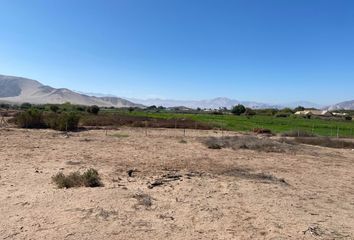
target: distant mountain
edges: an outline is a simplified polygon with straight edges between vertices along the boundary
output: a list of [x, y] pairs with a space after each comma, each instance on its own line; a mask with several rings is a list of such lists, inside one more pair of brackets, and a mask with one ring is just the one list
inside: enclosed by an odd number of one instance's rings
[[288, 107], [291, 108], [295, 108], [299, 106], [302, 106], [306, 108], [313, 108], [320, 109], [324, 107], [320, 105], [310, 102], [305, 101], [301, 101], [283, 104], [277, 104], [279, 105], [273, 104], [264, 103], [249, 101], [243, 101], [235, 100], [227, 98], [220, 97], [215, 99], [205, 100], [198, 100], [192, 101], [157, 99], [149, 99], [143, 100], [141, 99], [131, 98], [128, 100], [148, 106], [154, 105], [159, 106], [169, 107], [184, 106], [190, 108], [197, 108], [216, 109], [225, 107], [229, 109], [238, 104], [241, 104], [245, 106], [253, 109], [257, 109], [276, 108], [280, 109]]
[[304, 101], [296, 101], [298, 102], [294, 102], [283, 104], [282, 106], [284, 107], [295, 108], [299, 106], [301, 106], [307, 108], [312, 108], [321, 109], [325, 107], [322, 105], [317, 104], [312, 102]]
[[335, 110], [354, 110], [354, 100], [350, 101], [347, 101], [336, 104], [329, 107], [328, 106], [328, 110], [332, 111]]
[[[141, 107], [154, 105], [168, 107], [178, 107], [182, 106], [193, 109], [200, 108], [213, 109], [226, 108], [230, 109], [237, 104], [241, 104], [253, 109], [277, 108], [281, 109], [287, 107], [294, 108], [298, 106], [303, 106], [307, 108], [316, 108], [320, 109], [323, 107], [314, 103], [303, 101], [278, 105], [248, 101], [240, 101], [222, 97], [206, 100], [197, 100], [191, 101], [185, 100], [157, 99], [140, 99], [132, 98], [127, 100], [109, 94], [91, 93], [85, 93], [74, 91], [64, 88], [57, 89], [49, 86], [46, 86], [37, 81], [25, 78], [0, 75], [0, 101], [3, 102], [22, 103], [27, 102], [37, 104], [43, 104], [47, 103], [58, 104], [68, 102], [81, 105], [97, 105], [103, 107]], [[354, 101], [346, 102], [332, 106], [331, 109], [337, 109], [341, 108], [346, 109], [354, 109]]]
[[197, 108], [216, 109], [225, 107], [229, 109], [238, 104], [242, 104], [248, 107], [255, 109], [262, 109], [266, 108], [277, 107], [277, 106], [261, 103], [249, 101], [245, 101], [231, 100], [233, 99], [219, 97], [214, 99], [206, 100], [196, 100], [192, 101], [184, 100], [175, 100], [157, 99], [159, 98], [153, 99], [144, 99], [146, 100], [133, 98], [128, 99], [133, 102], [142, 104], [146, 106], [157, 105], [155, 106], [173, 107], [182, 106], [195, 109]]
[[37, 81], [25, 78], [19, 77], [0, 75], [0, 101], [14, 103], [22, 103], [27, 102], [35, 104], [44, 104], [48, 103], [55, 104], [61, 104], [67, 102], [80, 105], [97, 105], [101, 107], [141, 107], [141, 104], [136, 104], [121, 98], [115, 97], [96, 97], [78, 93], [65, 88], [56, 89], [49, 86], [46, 86]]

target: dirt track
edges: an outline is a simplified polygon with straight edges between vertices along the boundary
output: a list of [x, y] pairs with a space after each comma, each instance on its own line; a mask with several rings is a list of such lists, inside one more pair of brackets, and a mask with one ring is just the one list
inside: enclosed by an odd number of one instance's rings
[[[68, 138], [64, 135], [50, 130], [24, 130], [18, 129], [0, 130], [0, 239], [354, 239], [354, 151], [314, 147], [300, 147], [296, 153], [266, 153], [257, 151], [224, 149], [219, 150], [207, 149], [196, 136], [221, 135], [211, 131], [187, 131], [186, 143], [182, 142], [182, 131], [149, 129], [147, 137], [143, 129], [127, 129], [106, 132], [95, 130], [71, 134]], [[100, 188], [58, 189], [51, 181], [51, 177], [59, 171], [66, 173], [93, 167], [99, 171], [105, 186]], [[137, 170], [130, 178], [126, 172], [132, 169]], [[162, 185], [154, 186], [160, 180]], [[274, 177], [268, 179], [264, 175]], [[285, 183], [277, 180], [284, 179]]]

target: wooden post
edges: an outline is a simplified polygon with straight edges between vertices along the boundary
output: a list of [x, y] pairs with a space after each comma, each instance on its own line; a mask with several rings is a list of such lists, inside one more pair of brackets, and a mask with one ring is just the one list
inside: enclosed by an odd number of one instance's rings
[[148, 124], [146, 120], [145, 123], [145, 136], [148, 136], [148, 134], [147, 130]]
[[224, 138], [224, 131], [225, 125], [224, 127], [225, 124], [223, 120], [222, 122], [222, 126], [221, 124], [222, 128], [222, 138]]
[[337, 128], [337, 138], [339, 138], [339, 125]]

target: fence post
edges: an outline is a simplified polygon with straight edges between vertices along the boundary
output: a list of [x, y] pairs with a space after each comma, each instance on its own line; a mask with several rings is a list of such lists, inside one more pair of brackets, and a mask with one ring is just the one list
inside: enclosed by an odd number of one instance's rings
[[145, 121], [145, 136], [148, 136], [147, 128], [148, 126], [147, 121]]
[[339, 125], [337, 128], [337, 138], [339, 138]]

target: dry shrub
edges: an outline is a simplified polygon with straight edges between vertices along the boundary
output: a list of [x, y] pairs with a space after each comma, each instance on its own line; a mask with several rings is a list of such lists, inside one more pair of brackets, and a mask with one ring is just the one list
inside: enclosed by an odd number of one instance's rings
[[99, 187], [103, 186], [101, 179], [96, 169], [90, 168], [82, 174], [79, 173], [81, 172], [75, 172], [71, 173], [68, 175], [63, 174], [62, 172], [58, 173], [52, 177], [52, 181], [60, 188], [64, 188], [83, 187]]
[[147, 194], [140, 192], [137, 193], [132, 196], [137, 200], [137, 202], [136, 206], [143, 206], [147, 208], [150, 208], [152, 206], [152, 202], [153, 200], [151, 196]]
[[79, 172], [70, 173], [70, 174], [66, 176], [66, 175], [60, 172], [53, 176], [52, 179], [53, 182], [56, 183], [59, 188], [67, 188], [78, 187], [82, 186], [82, 180], [81, 176]]
[[259, 134], [272, 134], [272, 131], [269, 129], [260, 128], [257, 128], [253, 129], [253, 132]]
[[260, 138], [253, 136], [235, 136], [231, 137], [210, 137], [202, 141], [208, 148], [212, 149], [231, 148], [235, 150], [238, 149], [245, 149], [261, 151], [268, 152], [284, 152], [287, 150], [291, 150], [292, 146], [286, 143], [282, 143], [268, 138]]
[[316, 135], [312, 133], [302, 130], [295, 130], [287, 132], [281, 134], [282, 137], [316, 137]]
[[282, 140], [287, 143], [294, 144], [298, 143], [299, 144], [306, 144], [311, 145], [332, 148], [333, 148], [354, 149], [354, 142], [345, 140], [333, 139], [332, 139], [328, 137], [295, 137], [297, 138]]
[[282, 184], [286, 186], [290, 185], [282, 178], [278, 178], [270, 174], [262, 172], [260, 173], [255, 173], [248, 169], [238, 168], [234, 168], [223, 172], [224, 175], [236, 177], [244, 179], [251, 180], [260, 181], [264, 183], [269, 183]]

